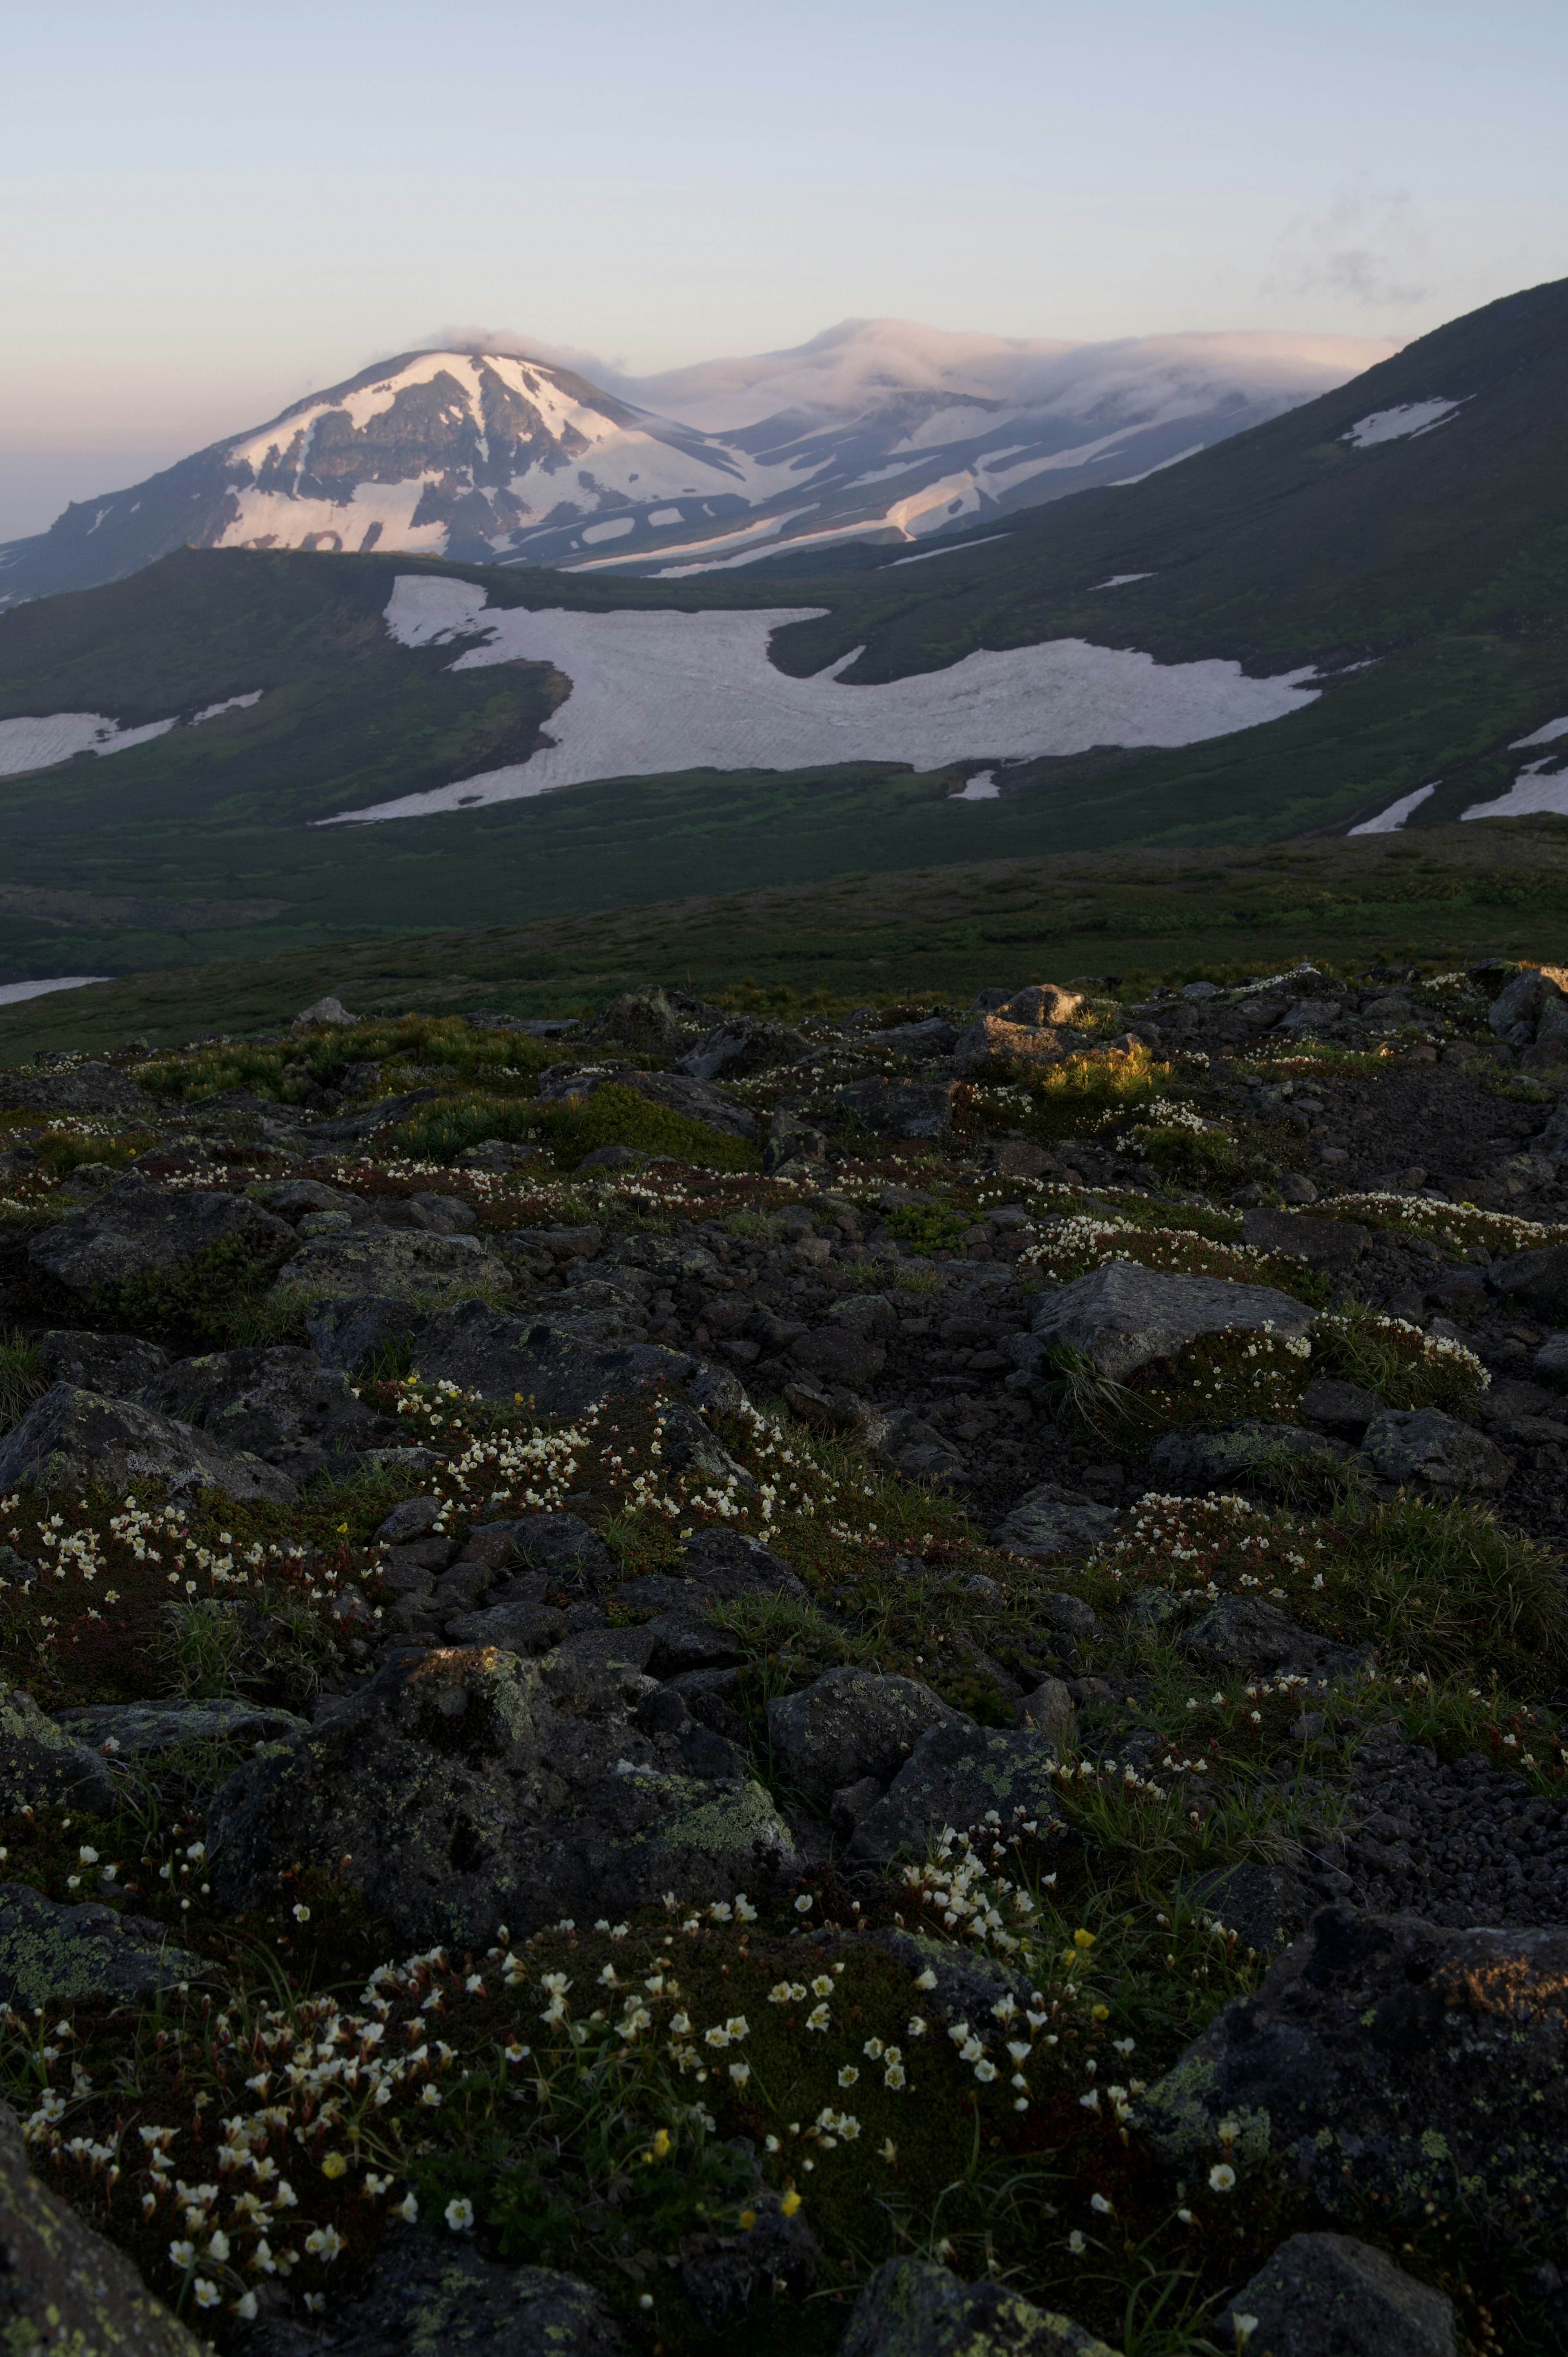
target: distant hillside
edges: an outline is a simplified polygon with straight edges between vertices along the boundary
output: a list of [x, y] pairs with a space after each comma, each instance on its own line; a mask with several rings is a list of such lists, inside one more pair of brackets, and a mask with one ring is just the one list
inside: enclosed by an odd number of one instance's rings
[[397, 556], [192, 550], [119, 585], [26, 605], [0, 618], [0, 956], [11, 975], [113, 971], [371, 933], [489, 923], [884, 869], [1132, 844], [1236, 844], [1568, 806], [1568, 282], [1509, 298], [1440, 330], [1337, 391], [1133, 487], [1087, 493], [908, 560], [650, 582]]
[[0, 547], [0, 606], [113, 581], [180, 547], [403, 550], [473, 562], [660, 567], [743, 565], [769, 545], [908, 544], [979, 515], [995, 515], [1164, 466], [1339, 383], [1383, 348], [1354, 339], [1270, 335], [1165, 337], [1078, 348], [941, 334], [898, 322], [852, 322], [796, 351], [682, 371], [651, 388], [693, 404], [701, 423], [677, 424], [629, 380], [609, 392], [568, 369], [511, 351], [424, 350], [381, 362], [142, 483], [70, 506], [48, 533]]

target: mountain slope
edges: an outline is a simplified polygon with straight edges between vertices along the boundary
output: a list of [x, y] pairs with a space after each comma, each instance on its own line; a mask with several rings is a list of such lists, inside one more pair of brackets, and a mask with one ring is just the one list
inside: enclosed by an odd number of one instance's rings
[[1517, 792], [1568, 792], [1568, 283], [1515, 296], [1441, 330], [1341, 390], [1133, 488], [1090, 494], [877, 569], [657, 581], [456, 565], [424, 557], [186, 550], [130, 583], [20, 607], [0, 623], [0, 824], [10, 868], [0, 899], [0, 953], [13, 974], [107, 970], [372, 932], [479, 924], [883, 868], [1128, 844], [1258, 844], [1368, 823], [1406, 805], [1415, 861], [1423, 825], [1488, 810]]
[[269, 424], [198, 453], [143, 484], [70, 507], [47, 533], [0, 548], [0, 605], [117, 579], [180, 546], [295, 547], [342, 553], [390, 547], [467, 561], [587, 565], [734, 564], [771, 544], [881, 539], [903, 544], [978, 513], [994, 514], [1165, 464], [1308, 397], [1361, 365], [1368, 352], [1343, 339], [1262, 336], [1155, 339], [1102, 347], [1019, 346], [885, 323], [854, 323], [797, 353], [683, 372], [678, 384], [714, 425], [683, 425], [561, 367], [511, 352], [435, 350], [403, 355], [295, 404]]

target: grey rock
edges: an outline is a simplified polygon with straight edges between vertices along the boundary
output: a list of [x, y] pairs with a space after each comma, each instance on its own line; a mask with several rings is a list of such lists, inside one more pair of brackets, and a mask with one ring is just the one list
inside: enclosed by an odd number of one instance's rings
[[618, 1576], [607, 1549], [588, 1523], [575, 1514], [559, 1512], [536, 1513], [520, 1518], [513, 1526], [514, 1546], [522, 1563], [549, 1575], [553, 1583], [564, 1586], [590, 1582], [611, 1582]]
[[160, 1756], [193, 1744], [221, 1743], [247, 1745], [280, 1740], [301, 1731], [308, 1723], [292, 1712], [237, 1699], [213, 1698], [186, 1703], [137, 1702], [64, 1707], [51, 1714], [58, 1724], [73, 1740], [124, 1759]]
[[158, 1110], [157, 1100], [123, 1072], [102, 1062], [88, 1061], [68, 1072], [50, 1075], [6, 1076], [0, 1080], [0, 1105], [8, 1108], [26, 1106], [50, 1113], [99, 1114], [131, 1117], [150, 1115]]
[[422, 1307], [505, 1297], [513, 1284], [505, 1262], [471, 1236], [365, 1225], [306, 1240], [278, 1271], [272, 1288], [275, 1297], [355, 1297], [366, 1295], [389, 1297]]
[[768, 1702], [767, 1719], [771, 1749], [785, 1775], [809, 1798], [825, 1803], [836, 1791], [869, 1776], [885, 1784], [899, 1770], [926, 1728], [960, 1717], [921, 1682], [851, 1667], [831, 1669], [803, 1691]]
[[70, 1212], [28, 1244], [31, 1266], [86, 1300], [101, 1288], [135, 1275], [179, 1269], [216, 1246], [237, 1245], [261, 1261], [275, 1260], [295, 1242], [291, 1227], [245, 1197], [215, 1192], [165, 1190], [132, 1175], [90, 1206]]
[[356, 1024], [360, 1018], [347, 1011], [337, 996], [328, 995], [314, 1002], [295, 1017], [291, 1028], [299, 1030], [314, 1027], [348, 1027]]
[[886, 1864], [901, 1856], [920, 1854], [947, 1826], [961, 1831], [980, 1823], [994, 1809], [1006, 1826], [1021, 1809], [1024, 1818], [1044, 1826], [1053, 1819], [1055, 1746], [1033, 1730], [1002, 1732], [957, 1718], [934, 1724], [918, 1740], [881, 1802], [861, 1820], [850, 1846], [850, 1857], [856, 1863]]
[[1493, 1000], [1488, 1012], [1488, 1023], [1496, 1037], [1505, 1038], [1521, 1022], [1536, 1026], [1548, 999], [1568, 994], [1568, 970], [1547, 967], [1528, 967], [1516, 974]]
[[1254, 1208], [1243, 1213], [1243, 1243], [1261, 1251], [1287, 1254], [1302, 1259], [1312, 1266], [1337, 1270], [1354, 1265], [1369, 1247], [1371, 1239], [1366, 1228], [1356, 1222], [1312, 1213], [1291, 1213]]
[[373, 1446], [401, 1446], [403, 1432], [394, 1420], [376, 1414], [353, 1394], [344, 1372], [326, 1368], [311, 1351], [289, 1347], [239, 1349], [179, 1361], [145, 1389], [145, 1405], [196, 1427], [227, 1448], [243, 1451], [305, 1480], [337, 1457]]
[[1271, 1603], [1253, 1596], [1228, 1595], [1182, 1631], [1179, 1641], [1183, 1650], [1204, 1665], [1271, 1675], [1282, 1672], [1316, 1677], [1349, 1678], [1369, 1664], [1371, 1654], [1335, 1643], [1299, 1627]]
[[1412, 1916], [1376, 1916], [1337, 1906], [1323, 1909], [1272, 1966], [1256, 1996], [1229, 2004], [1138, 2104], [1143, 2132], [1166, 2158], [1209, 2161], [1221, 2119], [1237, 2123], [1236, 2163], [1244, 2172], [1273, 2154], [1285, 2178], [1305, 2187], [1332, 2215], [1377, 2198], [1392, 2218], [1460, 2204], [1482, 2233], [1559, 2208], [1568, 2189], [1568, 2016], [1561, 1996], [1568, 1978], [1568, 1930], [1442, 1929]]
[[943, 1138], [950, 1134], [954, 1082], [918, 1082], [870, 1078], [834, 1089], [832, 1101], [840, 1112], [853, 1116], [875, 1135], [897, 1137]]
[[794, 1061], [810, 1050], [803, 1034], [778, 1023], [745, 1016], [719, 1026], [677, 1060], [674, 1071], [702, 1082], [711, 1082], [721, 1077], [736, 1077]]
[[170, 1354], [159, 1346], [133, 1336], [56, 1329], [45, 1333], [35, 1346], [35, 1357], [47, 1380], [117, 1397], [132, 1396], [156, 1379], [171, 1364]]
[[290, 1179], [261, 1183], [249, 1191], [267, 1209], [281, 1217], [296, 1220], [316, 1212], [344, 1211], [351, 1215], [365, 1211], [364, 1199], [348, 1190], [310, 1179]]
[[1216, 1435], [1183, 1430], [1163, 1434], [1149, 1451], [1149, 1466], [1157, 1480], [1199, 1480], [1211, 1486], [1246, 1480], [1266, 1484], [1285, 1480], [1295, 1470], [1326, 1469], [1346, 1459], [1350, 1453], [1344, 1443], [1317, 1432], [1294, 1426], [1250, 1423]]
[[966, 2284], [942, 2266], [918, 2258], [895, 2258], [883, 2263], [859, 2298], [841, 2345], [840, 2357], [1113, 2357], [1109, 2347], [1061, 2313], [1036, 2307], [1020, 2293], [997, 2283]]
[[1522, 1253], [1493, 1263], [1487, 1280], [1498, 1292], [1518, 1298], [1531, 1314], [1549, 1323], [1568, 1320], [1568, 1246], [1557, 1244]]
[[102, 1757], [39, 1709], [30, 1694], [17, 1690], [0, 1694], [0, 1805], [7, 1814], [23, 1806], [53, 1807], [68, 1803], [92, 1814], [112, 1815], [119, 1803], [116, 1786]]
[[109, 1906], [91, 1902], [65, 1906], [53, 1902], [27, 1884], [0, 1883], [0, 2003], [21, 2008], [105, 1996], [124, 2001], [140, 1999], [201, 1974], [201, 1961], [170, 1946], [162, 1926], [141, 1919], [125, 1919]]
[[62, 2357], [203, 2357], [204, 2347], [145, 2287], [135, 2267], [31, 2173], [20, 2125], [7, 2106], [0, 2103], [0, 2344], [17, 2357], [41, 2357], [44, 2351], [62, 2352]]
[[832, 1306], [827, 1314], [829, 1323], [865, 1335], [886, 1335], [897, 1330], [898, 1312], [886, 1296], [879, 1293], [853, 1294]]
[[746, 1394], [736, 1377], [695, 1357], [643, 1342], [599, 1349], [554, 1319], [530, 1319], [470, 1301], [427, 1317], [419, 1329], [416, 1349], [419, 1373], [428, 1380], [448, 1379], [489, 1399], [510, 1401], [520, 1395], [541, 1415], [573, 1416], [600, 1398], [625, 1396], [650, 1383], [680, 1388], [694, 1405], [730, 1413], [745, 1404]]
[[385, 1295], [351, 1294], [316, 1299], [306, 1308], [305, 1325], [312, 1347], [324, 1367], [349, 1373], [366, 1372], [380, 1361], [389, 1365], [413, 1353], [428, 1314], [408, 1300]]
[[171, 1492], [212, 1488], [237, 1501], [290, 1501], [296, 1494], [296, 1483], [285, 1473], [256, 1458], [227, 1448], [188, 1425], [138, 1404], [57, 1383], [39, 1397], [0, 1445], [0, 1490], [27, 1485], [45, 1490], [101, 1484], [122, 1491], [133, 1480], [156, 1480]]
[[1183, 1896], [1191, 1898], [1211, 1917], [1236, 1932], [1244, 1944], [1262, 1954], [1282, 1947], [1302, 1932], [1314, 1905], [1294, 1864], [1249, 1860], [1184, 1879], [1178, 1887]]
[[1092, 1607], [1083, 1598], [1067, 1592], [1047, 1593], [1036, 1599], [1036, 1609], [1043, 1622], [1058, 1633], [1069, 1636], [1092, 1636], [1101, 1625]]
[[1458, 2357], [1454, 2314], [1449, 2298], [1402, 2271], [1385, 2253], [1346, 2235], [1305, 2232], [1290, 2237], [1234, 2298], [1218, 2327], [1222, 2333], [1235, 2333], [1234, 2317], [1255, 2319], [1248, 2342], [1268, 2357]]
[[685, 1898], [714, 1898], [766, 1887], [798, 1866], [789, 1831], [761, 1787], [682, 1773], [625, 1715], [625, 1673], [586, 1673], [565, 1664], [555, 1686], [550, 1665], [484, 1648], [395, 1654], [368, 1685], [303, 1735], [242, 1767], [216, 1796], [206, 1822], [213, 1889], [219, 1905], [239, 1910], [275, 1890], [280, 1871], [301, 1860], [333, 1871], [348, 1857], [347, 1878], [407, 1941], [484, 1946], [502, 1921], [525, 1933], [566, 1914], [622, 1913], [672, 1889]]
[[1016, 1706], [1020, 1724], [1034, 1729], [1059, 1750], [1070, 1748], [1076, 1739], [1076, 1719], [1072, 1697], [1064, 1681], [1047, 1676]]
[[396, 1230], [413, 1229], [431, 1234], [452, 1235], [470, 1233], [477, 1226], [477, 1212], [464, 1197], [431, 1190], [424, 1190], [402, 1199], [380, 1203], [374, 1212], [375, 1223]]
[[1114, 1538], [1120, 1518], [1116, 1510], [1088, 1503], [1063, 1501], [1058, 1485], [1047, 1482], [1019, 1500], [997, 1530], [995, 1544], [1015, 1554], [1045, 1562], [1062, 1556], [1090, 1555]]
[[1066, 1342], [1085, 1351], [1101, 1373], [1119, 1380], [1145, 1365], [1175, 1356], [1184, 1346], [1203, 1337], [1232, 1332], [1257, 1333], [1270, 1327], [1280, 1342], [1306, 1335], [1316, 1315], [1309, 1307], [1273, 1288], [1144, 1268], [1133, 1263], [1114, 1262], [1045, 1294], [1033, 1320], [1033, 1333], [1045, 1343]]
[[655, 1055], [672, 1055], [726, 1020], [719, 1009], [686, 993], [655, 985], [640, 987], [611, 1002], [589, 1028], [590, 1037], [618, 1039], [627, 1046]]
[[1307, 1385], [1297, 1410], [1306, 1423], [1320, 1426], [1340, 1437], [1359, 1442], [1370, 1420], [1381, 1411], [1382, 1404], [1375, 1395], [1354, 1384], [1336, 1378], [1319, 1377]]
[[374, 1534], [376, 1539], [392, 1546], [401, 1545], [433, 1530], [444, 1512], [445, 1501], [432, 1495], [405, 1499], [392, 1509]]
[[1434, 1408], [1382, 1411], [1369, 1423], [1362, 1446], [1379, 1472], [1390, 1481], [1423, 1480], [1434, 1489], [1444, 1491], [1494, 1491], [1504, 1488], [1513, 1470], [1512, 1460], [1487, 1437]]
[[851, 1387], [869, 1381], [886, 1367], [886, 1351], [871, 1334], [839, 1321], [821, 1325], [796, 1339], [789, 1346], [790, 1358], [820, 1379]]

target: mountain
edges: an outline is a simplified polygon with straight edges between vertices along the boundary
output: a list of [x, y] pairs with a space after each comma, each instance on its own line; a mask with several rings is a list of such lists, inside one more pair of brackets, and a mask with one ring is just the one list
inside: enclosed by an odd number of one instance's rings
[[[68, 507], [48, 533], [0, 546], [0, 606], [116, 579], [183, 545], [363, 552], [388, 547], [466, 561], [634, 569], [744, 564], [781, 546], [808, 551], [846, 541], [906, 542], [1097, 484], [1141, 475], [1308, 399], [1388, 348], [1352, 339], [1260, 335], [1165, 338], [1081, 347], [949, 335], [899, 322], [850, 322], [793, 352], [723, 361], [607, 392], [573, 371], [510, 350], [435, 350], [403, 355], [295, 404], [268, 424], [198, 453], [141, 484]], [[680, 424], [646, 402], [654, 394], [699, 420]]]
[[283, 949], [338, 937], [484, 925], [865, 871], [1122, 845], [1273, 845], [1284, 872], [1293, 838], [1371, 825], [1405, 834], [1394, 855], [1420, 871], [1428, 824], [1568, 806], [1568, 281], [1511, 296], [1435, 331], [1345, 386], [1142, 481], [986, 522], [933, 549], [865, 551], [859, 571], [728, 573], [659, 581], [396, 554], [185, 548], [130, 580], [19, 606], [0, 618], [0, 957], [16, 979]]

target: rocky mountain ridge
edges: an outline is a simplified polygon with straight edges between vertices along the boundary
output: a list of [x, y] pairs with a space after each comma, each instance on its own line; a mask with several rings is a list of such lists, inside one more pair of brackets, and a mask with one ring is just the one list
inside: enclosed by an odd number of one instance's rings
[[114, 580], [181, 546], [421, 551], [467, 562], [651, 569], [739, 564], [779, 540], [809, 546], [919, 540], [976, 515], [998, 515], [1090, 485], [1140, 475], [1310, 398], [1382, 351], [1342, 339], [1259, 336], [1157, 339], [1075, 350], [909, 332], [869, 339], [872, 361], [856, 367], [854, 334], [764, 362], [720, 367], [722, 393], [701, 370], [650, 389], [688, 394], [712, 422], [696, 427], [647, 404], [635, 382], [611, 392], [569, 369], [516, 350], [422, 350], [374, 364], [337, 386], [294, 403], [269, 424], [209, 447], [138, 486], [70, 506], [47, 533], [0, 547], [0, 605]]
[[[649, 987], [580, 1019], [360, 1017], [328, 998], [281, 1034], [40, 1059], [0, 1079], [1, 1364], [1, 2088], [22, 2124], [0, 2155], [30, 2219], [6, 2295], [24, 2323], [128, 2255], [185, 2319], [238, 2352], [413, 2352], [433, 2316], [478, 2350], [707, 2351], [737, 2326], [855, 2357], [1122, 2348], [1128, 2298], [1177, 2285], [1197, 2335], [1316, 2356], [1568, 2345], [1568, 2304], [1550, 2239], [1562, 2182], [1568, 1465], [1568, 969], [1490, 961], [1459, 971], [1313, 967], [1120, 1000], [1096, 977], [782, 1021]], [[178, 2346], [121, 2272], [110, 2347]]]

